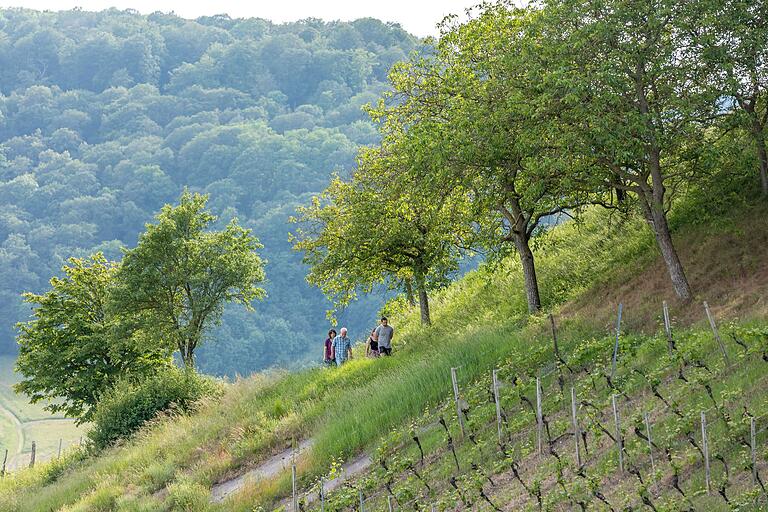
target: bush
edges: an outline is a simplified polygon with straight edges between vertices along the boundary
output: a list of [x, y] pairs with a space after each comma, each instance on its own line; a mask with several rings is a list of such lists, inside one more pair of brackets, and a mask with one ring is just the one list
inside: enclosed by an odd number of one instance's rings
[[143, 424], [152, 419], [160, 412], [173, 410], [187, 413], [198, 400], [205, 396], [220, 393], [220, 385], [212, 378], [203, 376], [192, 370], [182, 370], [172, 366], [151, 377], [137, 383], [124, 380], [119, 382], [98, 401], [93, 417], [93, 428], [89, 431], [88, 436], [95, 449], [100, 450], [120, 440], [126, 439], [139, 429]]

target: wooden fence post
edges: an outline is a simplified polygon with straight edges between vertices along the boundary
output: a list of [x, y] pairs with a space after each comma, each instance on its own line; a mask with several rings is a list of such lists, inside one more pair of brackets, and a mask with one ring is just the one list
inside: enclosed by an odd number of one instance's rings
[[537, 426], [537, 441], [538, 451], [539, 455], [543, 454], [542, 440], [543, 436], [543, 423], [542, 400], [542, 393], [541, 386], [540, 377], [537, 376], [536, 381], [536, 404]]
[[31, 468], [34, 467], [35, 463], [36, 453], [36, 445], [35, 441], [32, 441], [31, 448], [31, 454], [29, 467]]
[[0, 472], [0, 476], [5, 476], [6, 472], [6, 466], [8, 454], [8, 450], [6, 448], [5, 450], [2, 467], [2, 471]]
[[750, 416], [750, 441], [751, 457], [753, 478], [753, 482], [756, 484], [759, 484], [757, 467], [756, 432], [755, 418]]
[[461, 432], [462, 438], [465, 432], [464, 427], [460, 402], [458, 383], [457, 384], [456, 368], [451, 368], [451, 376], [456, 405], [458, 420]]
[[393, 512], [392, 497], [393, 496], [389, 495], [387, 496], [388, 506], [388, 512]]
[[582, 466], [580, 451], [580, 441], [579, 443], [580, 431], [577, 416], [577, 405], [575, 392], [575, 388], [571, 387], [572, 416], [573, 429], [575, 445], [575, 453], [577, 468]]
[[296, 477], [297, 475], [296, 465], [294, 462], [292, 465], [292, 498], [293, 512], [299, 512], [298, 506], [297, 487]]
[[616, 396], [614, 393], [612, 396], [612, 404], [615, 422], [616, 434], [616, 441], [618, 450], [619, 462], [619, 468], [621, 473], [624, 473], [623, 452], [623, 443], [620, 425], [620, 419], [618, 410], [616, 402]]
[[623, 303], [620, 303], [618, 309], [618, 313], [616, 329], [616, 336], [614, 349], [612, 361], [611, 378], [612, 380], [615, 374], [619, 347], [619, 343], [621, 324], [622, 315], [623, 307]]
[[498, 436], [498, 440], [499, 446], [502, 446], [502, 422], [500, 402], [498, 386], [497, 369], [492, 370], [492, 377], [493, 391], [496, 410], [497, 428]]
[[663, 314], [665, 334], [667, 338], [669, 354], [672, 355], [673, 352], [674, 342], [672, 335], [671, 325], [669, 313], [668, 304], [666, 300], [663, 303]]
[[62, 448], [62, 438], [60, 438], [59, 441], [57, 457], [58, 460], [61, 456]]
[[643, 415], [648, 441], [649, 450], [651, 466], [652, 474], [653, 475], [652, 480], [655, 484], [655, 463], [653, 453], [653, 447], [651, 427], [648, 413], [644, 413]]
[[364, 512], [364, 502], [363, 493], [361, 489], [360, 488], [359, 492], [360, 512]]
[[707, 426], [705, 412], [701, 411], [701, 425], [702, 445], [702, 449], [704, 457], [705, 467], [705, 476], [706, 490], [707, 494], [711, 494], [711, 485], [710, 480], [711, 476], [710, 471], [709, 450], [708, 447]]
[[726, 364], [729, 364], [729, 358], [715, 322], [715, 320], [706, 301], [703, 302], [703, 303], [707, 317], [715, 338], [720, 348], [725, 360]]

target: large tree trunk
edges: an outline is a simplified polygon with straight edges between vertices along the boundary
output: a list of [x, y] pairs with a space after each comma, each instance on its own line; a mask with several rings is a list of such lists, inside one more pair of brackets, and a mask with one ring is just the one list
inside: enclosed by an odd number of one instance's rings
[[753, 127], [752, 131], [757, 150], [763, 197], [768, 197], [768, 152], [766, 149], [765, 139], [763, 133], [763, 126], [761, 126], [760, 122], [755, 113], [752, 113], [753, 117]]
[[534, 314], [538, 312], [541, 308], [541, 303], [535, 267], [534, 256], [529, 245], [529, 237], [524, 233], [520, 233], [517, 231], [513, 231], [514, 242], [519, 255], [523, 273], [529, 313]]
[[768, 198], [768, 153], [765, 147], [765, 143], [761, 138], [760, 144], [758, 148], [760, 163], [760, 172], [762, 187], [762, 196]]
[[431, 325], [431, 317], [429, 303], [428, 295], [427, 291], [423, 289], [419, 289], [419, 304], [420, 308], [421, 320], [422, 324], [427, 326]]
[[538, 312], [541, 308], [541, 302], [535, 268], [534, 256], [529, 246], [530, 236], [528, 229], [529, 217], [527, 217], [523, 211], [518, 197], [513, 196], [508, 199], [508, 210], [503, 204], [500, 208], [501, 212], [509, 223], [510, 234], [514, 243], [521, 262], [527, 299], [529, 313], [534, 314]]
[[676, 293], [682, 300], [689, 301], [692, 297], [692, 292], [686, 277], [683, 267], [673, 243], [664, 206], [664, 198], [665, 190], [661, 168], [660, 151], [656, 148], [651, 148], [649, 164], [652, 183], [652, 190], [646, 185], [641, 184], [642, 193], [641, 202], [646, 218], [653, 230], [659, 248], [664, 260], [674, 288]]
[[653, 219], [651, 223], [658, 246], [661, 252], [674, 288], [677, 295], [682, 299], [687, 301], [692, 298], [692, 292], [686, 277], [683, 267], [673, 243], [665, 212], [655, 212], [656, 208], [651, 209], [655, 211], [652, 215]]
[[656, 130], [652, 117], [646, 93], [646, 87], [643, 81], [645, 74], [645, 64], [644, 60], [638, 60], [634, 77], [639, 110], [645, 117], [651, 138], [647, 141], [648, 161], [648, 169], [651, 180], [650, 186], [645, 175], [636, 181], [640, 191], [640, 203], [647, 220], [652, 228], [659, 248], [661, 252], [676, 293], [682, 300], [689, 301], [692, 297], [692, 293], [683, 268], [673, 243], [667, 220], [665, 208], [665, 191], [664, 178], [661, 159], [661, 148], [654, 134]]
[[417, 271], [415, 276], [416, 282], [416, 286], [418, 290], [421, 319], [422, 324], [427, 326], [431, 325], [431, 318], [428, 293], [426, 287], [426, 280], [423, 274]]
[[183, 363], [186, 369], [194, 369], [195, 365], [194, 360], [193, 349], [193, 345], [188, 339], [183, 345], [180, 350]]
[[413, 290], [413, 284], [411, 278], [406, 278], [404, 281], [406, 296], [408, 302], [411, 307], [416, 306], [416, 301]]

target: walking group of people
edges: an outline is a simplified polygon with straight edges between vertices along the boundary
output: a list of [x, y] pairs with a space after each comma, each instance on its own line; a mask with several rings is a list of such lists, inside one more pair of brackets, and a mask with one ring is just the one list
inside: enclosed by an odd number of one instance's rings
[[[323, 359], [325, 365], [330, 366], [334, 365], [340, 366], [352, 358], [352, 342], [348, 335], [348, 331], [346, 327], [342, 327], [337, 335], [336, 329], [329, 330], [328, 337], [325, 341], [324, 346]], [[392, 353], [391, 343], [394, 333], [394, 329], [388, 322], [387, 317], [382, 317], [379, 324], [371, 332], [366, 342], [366, 356], [375, 358], [381, 355], [390, 356]]]

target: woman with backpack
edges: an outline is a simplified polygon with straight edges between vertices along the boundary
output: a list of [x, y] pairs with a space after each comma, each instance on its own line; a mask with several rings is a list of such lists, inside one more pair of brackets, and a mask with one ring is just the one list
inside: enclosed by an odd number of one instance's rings
[[332, 346], [333, 340], [337, 335], [336, 331], [332, 329], [328, 331], [328, 338], [324, 341], [323, 364], [326, 366], [334, 366], [335, 362], [335, 356], [334, 351]]
[[375, 327], [371, 332], [367, 341], [366, 348], [366, 356], [369, 357], [375, 358], [379, 356], [378, 338]]

